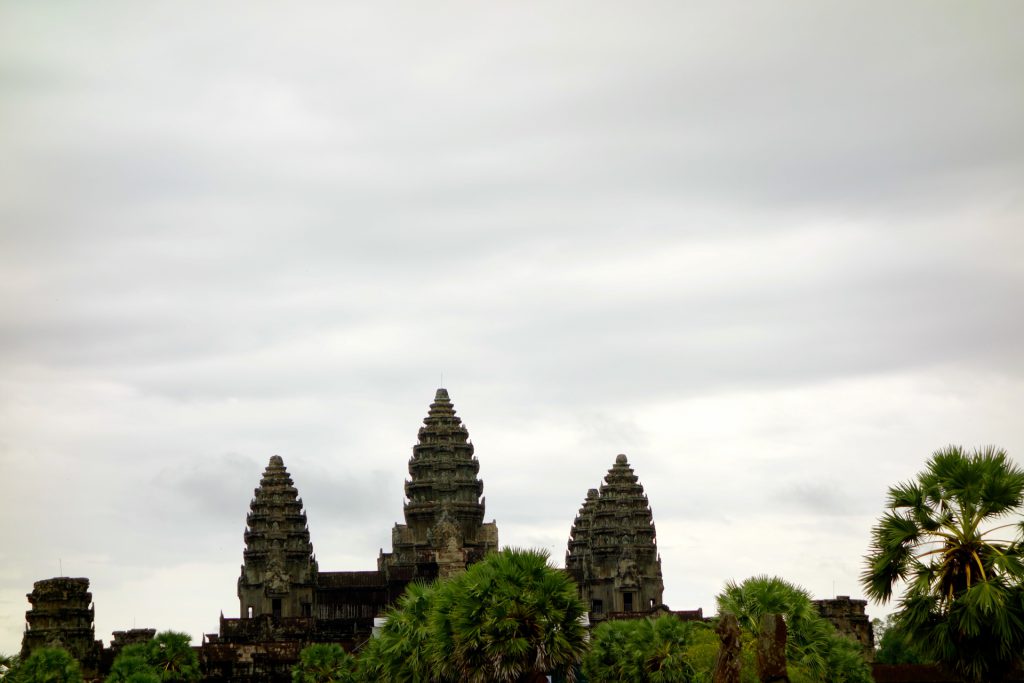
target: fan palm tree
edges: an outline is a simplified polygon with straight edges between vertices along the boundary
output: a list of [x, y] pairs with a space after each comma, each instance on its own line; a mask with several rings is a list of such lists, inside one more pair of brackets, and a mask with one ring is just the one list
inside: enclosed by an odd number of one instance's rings
[[104, 683], [160, 683], [160, 678], [155, 669], [149, 662], [149, 650], [146, 644], [137, 643], [125, 646], [118, 654]]
[[387, 683], [432, 683], [442, 680], [434, 673], [432, 661], [429, 655], [433, 647], [430, 617], [433, 606], [435, 590], [434, 586], [416, 582], [408, 585], [396, 605], [386, 613], [386, 620], [379, 633], [372, 638], [360, 654], [359, 658], [361, 671], [367, 679]]
[[756, 576], [747, 579], [740, 584], [730, 581], [717, 597], [718, 614], [731, 613], [735, 615], [742, 630], [756, 636], [761, 627], [761, 618], [766, 614], [782, 614], [787, 625], [786, 657], [791, 666], [808, 674], [812, 679], [848, 683], [871, 682], [871, 670], [857, 644], [838, 634], [833, 626], [819, 614], [806, 589], [778, 577]]
[[575, 680], [575, 670], [587, 648], [586, 632], [580, 620], [587, 612], [569, 575], [550, 565], [546, 551], [507, 549], [472, 565], [464, 574], [439, 585], [431, 615], [434, 661], [434, 669], [442, 676], [471, 683], [528, 681], [539, 674], [564, 675], [569, 682]]
[[185, 633], [170, 631], [164, 631], [156, 635], [152, 640], [147, 643], [147, 658], [150, 664], [164, 683], [191, 683], [200, 679], [202, 674], [200, 668], [197, 654], [190, 644], [191, 637]]
[[0, 653], [0, 681], [12, 683], [15, 679], [17, 670], [20, 661], [19, 654], [9, 655]]
[[594, 630], [591, 651], [585, 657], [583, 671], [589, 681], [596, 683], [609, 683], [628, 680], [640, 683], [686, 683], [699, 679], [698, 673], [703, 673], [705, 679], [710, 677], [710, 670], [698, 672], [695, 662], [694, 647], [717, 649], [718, 637], [703, 623], [684, 622], [670, 614], [656, 619], [645, 619], [605, 622]]
[[882, 604], [891, 600], [898, 585], [904, 586], [896, 618], [898, 626], [913, 638], [925, 653], [967, 681], [997, 681], [1024, 653], [1024, 522], [1020, 521], [1024, 494], [1024, 472], [1000, 449], [989, 447], [966, 453], [961, 446], [950, 446], [934, 453], [916, 479], [889, 488], [887, 510], [872, 531], [872, 542], [861, 579], [867, 595]]
[[820, 617], [806, 590], [781, 578], [762, 575], [749, 578], [738, 584], [733, 581], [727, 582], [723, 591], [717, 597], [718, 613], [734, 613], [742, 630], [755, 635], [760, 631], [762, 617], [766, 614], [781, 614], [785, 618], [788, 634], [786, 652], [788, 661], [800, 663], [818, 675], [824, 675], [827, 668], [828, 640], [834, 629]]
[[356, 662], [354, 657], [343, 649], [339, 644], [318, 643], [307, 646], [301, 651], [299, 662], [292, 667], [292, 683], [357, 683]]
[[83, 679], [78, 662], [63, 648], [55, 647], [43, 647], [35, 650], [17, 669], [17, 682], [22, 683], [82, 683]]

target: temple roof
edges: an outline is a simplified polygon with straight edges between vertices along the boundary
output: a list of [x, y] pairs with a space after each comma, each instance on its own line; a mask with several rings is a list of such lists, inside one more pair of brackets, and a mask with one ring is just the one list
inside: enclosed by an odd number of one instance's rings
[[413, 454], [409, 462], [410, 479], [405, 484], [406, 497], [405, 514], [407, 523], [434, 523], [443, 513], [468, 521], [482, 522], [484, 511], [482, 496], [483, 482], [477, 477], [479, 466], [468, 432], [457, 415], [446, 388], [438, 388], [418, 434], [418, 442], [413, 447]]
[[247, 563], [254, 559], [265, 557], [269, 553], [294, 556], [311, 556], [313, 551], [303, 504], [280, 455], [273, 455], [270, 459], [250, 504], [250, 511], [247, 517], [245, 537], [246, 547], [244, 555]]
[[643, 488], [624, 454], [619, 454], [605, 476], [600, 489], [590, 489], [571, 529], [565, 566], [577, 565], [595, 554], [624, 556], [638, 553], [656, 558], [656, 537], [650, 505]]

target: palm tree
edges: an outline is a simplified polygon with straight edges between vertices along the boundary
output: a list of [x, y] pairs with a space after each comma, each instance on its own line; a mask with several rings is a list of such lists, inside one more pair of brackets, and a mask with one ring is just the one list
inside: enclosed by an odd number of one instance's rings
[[301, 651], [299, 662], [292, 667], [292, 683], [357, 683], [355, 658], [347, 652], [338, 644], [317, 643], [307, 646]]
[[571, 681], [587, 647], [586, 632], [580, 620], [587, 612], [578, 595], [577, 587], [568, 575], [550, 565], [547, 551], [505, 549], [471, 566], [464, 574], [438, 585], [431, 614], [434, 670], [442, 677], [475, 683], [529, 681], [539, 674], [560, 675]]
[[125, 646], [118, 654], [104, 683], [160, 683], [160, 678], [156, 670], [149, 661], [149, 649], [147, 644], [138, 643]]
[[786, 656], [790, 665], [806, 671], [813, 679], [840, 682], [871, 682], [871, 670], [858, 646], [848, 639], [838, 634], [833, 626], [819, 614], [806, 590], [780, 578], [761, 575], [749, 578], [738, 584], [730, 580], [717, 598], [718, 614], [730, 613], [735, 615], [742, 630], [755, 637], [761, 628], [761, 618], [766, 614], [782, 614], [787, 626]]
[[868, 596], [882, 604], [892, 599], [897, 584], [905, 585], [896, 618], [897, 626], [911, 636], [922, 651], [967, 681], [995, 681], [1020, 660], [1024, 647], [1024, 527], [1020, 517], [1024, 495], [1024, 471], [1009, 460], [1005, 452], [992, 446], [966, 453], [960, 446], [950, 446], [934, 453], [916, 479], [889, 488], [886, 512], [873, 529], [872, 542], [861, 579]]
[[11, 683], [15, 682], [16, 673], [20, 662], [20, 658], [18, 654], [10, 655], [0, 653], [0, 681]]
[[727, 582], [723, 591], [717, 597], [718, 614], [731, 613], [735, 615], [742, 630], [755, 635], [760, 631], [762, 617], [766, 614], [781, 614], [785, 618], [788, 632], [786, 653], [788, 661], [799, 662], [818, 675], [824, 675], [827, 665], [828, 638], [833, 630], [830, 625], [821, 618], [813, 604], [809, 593], [804, 589], [780, 578], [763, 575], [749, 578], [739, 584], [733, 581]]
[[429, 683], [440, 680], [434, 673], [430, 652], [433, 647], [430, 616], [433, 607], [435, 588], [431, 585], [415, 582], [408, 585], [395, 606], [386, 613], [386, 621], [378, 634], [370, 640], [359, 656], [360, 669], [367, 679], [389, 683]]
[[710, 677], [714, 659], [694, 650], [716, 650], [718, 637], [702, 623], [684, 622], [670, 614], [656, 619], [645, 619], [604, 622], [594, 630], [591, 648], [584, 659], [583, 672], [591, 683], [609, 683], [626, 680], [641, 683], [683, 683]]
[[82, 683], [82, 676], [78, 662], [63, 648], [55, 647], [45, 647], [36, 649], [17, 669], [17, 682], [22, 683]]
[[152, 640], [147, 643], [147, 659], [156, 671], [161, 681], [165, 683], [191, 683], [199, 680], [202, 676], [196, 651], [190, 645], [191, 637], [185, 633], [170, 631], [164, 631], [156, 635]]

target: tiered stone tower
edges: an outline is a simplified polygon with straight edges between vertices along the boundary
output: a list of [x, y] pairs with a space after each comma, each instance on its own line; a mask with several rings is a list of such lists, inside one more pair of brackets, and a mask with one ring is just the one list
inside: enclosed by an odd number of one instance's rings
[[404, 506], [405, 524], [396, 524], [392, 533], [393, 553], [380, 555], [377, 567], [392, 580], [412, 578], [431, 579], [453, 575], [499, 546], [496, 523], [484, 523], [485, 506], [482, 481], [478, 478], [479, 466], [468, 432], [455, 412], [446, 389], [440, 387], [419, 432], [409, 464], [410, 479], [405, 482], [406, 502]]
[[579, 585], [582, 599], [590, 605], [592, 622], [621, 614], [649, 612], [662, 606], [663, 586], [661, 564], [656, 545], [656, 534], [649, 502], [625, 455], [619, 454], [599, 490], [591, 489], [573, 524], [566, 559], [566, 568]]
[[312, 617], [318, 569], [301, 500], [280, 456], [271, 457], [252, 500], [246, 524], [244, 560], [237, 585], [242, 618], [270, 615], [276, 618]]
[[27, 595], [31, 608], [26, 614], [27, 628], [23, 635], [20, 657], [25, 660], [37, 649], [43, 647], [60, 647], [68, 651], [78, 661], [86, 680], [96, 676], [99, 668], [102, 642], [94, 639], [94, 608], [87, 578], [56, 577], [51, 579], [38, 581], [33, 584], [33, 591]]

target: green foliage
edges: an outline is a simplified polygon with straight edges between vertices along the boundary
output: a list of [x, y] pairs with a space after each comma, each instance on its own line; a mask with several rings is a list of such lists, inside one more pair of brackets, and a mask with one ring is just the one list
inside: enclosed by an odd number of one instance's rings
[[53, 647], [38, 648], [22, 663], [18, 666], [16, 676], [18, 683], [82, 683], [82, 676], [78, 662], [64, 649]]
[[490, 555], [459, 576], [430, 585], [410, 584], [394, 609], [388, 611], [386, 624], [359, 654], [360, 671], [367, 680], [416, 683], [495, 682], [526, 680], [538, 673], [549, 673], [568, 681], [575, 681], [575, 669], [586, 650], [586, 631], [579, 621], [586, 612], [573, 581], [563, 572], [549, 565], [546, 552], [509, 549]]
[[474, 682], [516, 681], [540, 673], [555, 673], [573, 680], [575, 666], [579, 664], [587, 647], [586, 632], [580, 621], [586, 611], [573, 582], [565, 573], [551, 566], [545, 551], [506, 549], [471, 566], [465, 573], [437, 585], [430, 617], [434, 670], [440, 678]]
[[190, 636], [184, 633], [169, 631], [158, 633], [152, 640], [145, 643], [138, 643], [125, 646], [115, 659], [105, 683], [193, 683], [202, 677], [197, 654], [190, 644]]
[[882, 664], [920, 664], [933, 663], [922, 652], [911, 636], [897, 624], [894, 615], [889, 615], [884, 621], [878, 618], [871, 620], [875, 636], [876, 646], [875, 661]]
[[[742, 630], [751, 636], [745, 643], [745, 650], [749, 647], [753, 655], [753, 638], [759, 633], [761, 617], [766, 614], [782, 614], [788, 630], [786, 653], [791, 678], [794, 682], [807, 676], [809, 680], [824, 680], [847, 683], [871, 683], [871, 671], [858, 645], [838, 634], [830, 623], [819, 615], [807, 591], [778, 577], [756, 576], [748, 579], [740, 584], [730, 581], [717, 597], [718, 612], [735, 614]], [[753, 660], [749, 666], [744, 661], [744, 670], [753, 667]]]
[[605, 683], [615, 681], [634, 681], [638, 683], [688, 683], [709, 680], [717, 652], [718, 637], [703, 623], [683, 622], [669, 614], [656, 619], [648, 619], [604, 622], [594, 629], [590, 651], [583, 660], [583, 672], [590, 683]]
[[20, 658], [17, 654], [13, 655], [7, 655], [0, 652], [0, 681], [7, 683], [15, 683], [17, 672], [20, 662]]
[[968, 453], [958, 446], [950, 446], [933, 454], [915, 480], [890, 487], [886, 511], [873, 529], [871, 545], [861, 579], [868, 596], [883, 603], [893, 598], [897, 583], [905, 587], [893, 625], [920, 648], [923, 655], [948, 667], [965, 681], [997, 681], [1021, 659], [1024, 646], [1024, 524], [1020, 517], [1024, 495], [1024, 471], [1011, 462], [1004, 451], [990, 447]]
[[147, 644], [133, 644], [124, 647], [118, 654], [113, 663], [109, 674], [105, 683], [160, 683], [160, 678], [156, 670], [150, 662]]
[[440, 680], [434, 675], [431, 655], [432, 647], [430, 616], [434, 604], [435, 586], [412, 582], [408, 586], [396, 605], [386, 613], [386, 622], [376, 637], [372, 638], [359, 655], [360, 669], [365, 679], [387, 683], [393, 682], [424, 683]]
[[165, 631], [157, 634], [147, 645], [147, 659], [156, 671], [160, 680], [165, 683], [191, 683], [202, 678], [197, 654], [190, 645], [191, 638], [188, 634], [170, 631]]
[[356, 661], [354, 657], [337, 644], [312, 644], [303, 649], [300, 654], [300, 661], [292, 667], [292, 683], [358, 683]]

